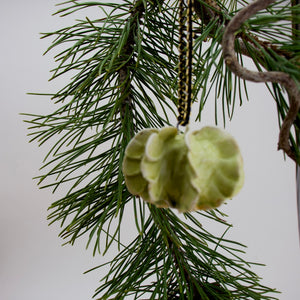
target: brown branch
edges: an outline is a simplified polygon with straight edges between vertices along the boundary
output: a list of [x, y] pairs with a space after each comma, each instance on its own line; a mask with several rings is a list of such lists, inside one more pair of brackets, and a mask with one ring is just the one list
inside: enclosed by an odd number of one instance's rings
[[[263, 55], [261, 49], [263, 49], [266, 51], [270, 50], [287, 59], [293, 58], [293, 53], [286, 50], [281, 49], [276, 45], [272, 44], [271, 42], [263, 41], [253, 34], [247, 34], [249, 35], [241, 34], [237, 35], [237, 39], [238, 47], [236, 47], [236, 51], [238, 51], [243, 55], [247, 56], [251, 58], [252, 57], [248, 50], [245, 43], [248, 43], [252, 45], [253, 49], [257, 54], [257, 57], [262, 58], [263, 62]], [[224, 31], [226, 26], [229, 22], [230, 17], [226, 15], [222, 9], [218, 5], [214, 0], [203, 0], [207, 3], [205, 5], [195, 0], [194, 7], [195, 11], [199, 19], [206, 25], [212, 20], [218, 20], [217, 25], [218, 27], [222, 26]], [[211, 37], [214, 38], [213, 32]], [[197, 33], [197, 30], [194, 31]]]
[[228, 24], [225, 29], [222, 43], [224, 60], [230, 70], [243, 79], [255, 82], [272, 82], [281, 84], [286, 90], [288, 94], [290, 107], [286, 116], [282, 124], [279, 136], [278, 147], [279, 150], [283, 150], [290, 158], [297, 162], [295, 154], [289, 142], [289, 137], [291, 128], [296, 118], [300, 108], [300, 91], [295, 81], [287, 74], [283, 72], [268, 71], [266, 72], [257, 72], [251, 71], [241, 66], [238, 61], [234, 51], [235, 33], [247, 19], [259, 11], [266, 8], [271, 4], [275, 2], [275, 0], [257, 0], [246, 7], [237, 13]]

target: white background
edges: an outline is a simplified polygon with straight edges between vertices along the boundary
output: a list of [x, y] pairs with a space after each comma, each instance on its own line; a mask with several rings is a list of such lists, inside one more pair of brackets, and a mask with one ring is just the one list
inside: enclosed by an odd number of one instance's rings
[[[90, 299], [98, 285], [98, 280], [104, 275], [95, 271], [86, 275], [83, 272], [103, 262], [103, 256], [92, 257], [91, 250], [85, 250], [85, 245], [83, 241], [73, 246], [60, 247], [63, 241], [58, 238], [59, 229], [57, 225], [49, 227], [46, 219], [48, 206], [57, 198], [48, 191], [38, 189], [32, 178], [37, 175], [43, 158], [47, 151], [47, 147], [38, 148], [36, 144], [28, 144], [26, 125], [18, 113], [25, 112], [42, 114], [51, 112], [52, 106], [47, 97], [29, 96], [26, 92], [48, 92], [55, 91], [55, 85], [48, 83], [50, 68], [54, 66], [51, 54], [43, 57], [42, 53], [50, 45], [50, 40], [40, 40], [39, 32], [50, 32], [69, 22], [51, 14], [56, 11], [54, 5], [57, 1], [43, 0], [16, 0], [2, 2], [0, 13], [1, 32], [0, 53], [1, 122], [0, 127], [0, 202], [0, 299], [7, 300], [27, 299], [34, 300], [75, 300]], [[300, 292], [300, 251], [297, 224], [295, 183], [295, 168], [292, 162], [283, 160], [282, 153], [276, 151], [278, 131], [277, 119], [274, 101], [268, 95], [263, 85], [251, 85], [250, 100], [236, 110], [234, 120], [226, 127], [237, 139], [244, 157], [246, 178], [245, 185], [240, 194], [228, 203], [224, 209], [229, 215], [228, 221], [234, 225], [229, 237], [248, 245], [245, 260], [266, 263], [266, 267], [253, 268], [263, 279], [263, 283], [282, 292], [278, 297], [283, 300], [291, 300], [298, 299]], [[201, 125], [213, 124], [213, 109], [207, 109]]]

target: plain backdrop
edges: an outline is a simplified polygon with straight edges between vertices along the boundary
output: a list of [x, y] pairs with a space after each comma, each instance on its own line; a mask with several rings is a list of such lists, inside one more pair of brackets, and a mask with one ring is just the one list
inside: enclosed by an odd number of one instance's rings
[[[0, 59], [0, 91], [1, 102], [0, 135], [0, 202], [0, 299], [7, 300], [53, 300], [77, 300], [90, 299], [98, 285], [98, 280], [105, 274], [95, 271], [84, 275], [83, 272], [102, 263], [105, 259], [99, 255], [93, 257], [91, 249], [85, 250], [84, 239], [73, 246], [60, 246], [64, 242], [57, 237], [59, 230], [58, 224], [48, 227], [47, 208], [58, 197], [47, 190], [39, 190], [32, 178], [39, 174], [38, 170], [49, 146], [38, 148], [36, 143], [28, 144], [27, 127], [19, 113], [24, 112], [43, 114], [51, 112], [53, 108], [48, 98], [26, 95], [27, 92], [55, 92], [56, 84], [47, 82], [50, 76], [49, 70], [54, 66], [52, 55], [41, 56], [50, 44], [50, 40], [40, 40], [40, 32], [49, 32], [69, 24], [67, 20], [51, 15], [56, 9], [52, 0], [17, 0], [13, 1], [2, 1], [0, 13], [1, 34]], [[295, 175], [295, 166], [290, 160], [285, 161], [281, 152], [277, 151], [278, 124], [274, 102], [268, 94], [263, 84], [251, 84], [249, 89], [250, 101], [237, 108], [232, 123], [227, 122], [226, 129], [235, 136], [239, 144], [244, 158], [246, 179], [244, 187], [238, 196], [228, 202], [224, 209], [229, 216], [227, 220], [235, 226], [230, 230], [229, 237], [248, 246], [245, 260], [266, 263], [266, 267], [256, 267], [252, 269], [262, 277], [265, 285], [276, 288], [283, 293], [278, 296], [281, 300], [291, 300], [298, 299], [300, 292], [300, 252], [297, 222]], [[214, 124], [213, 104], [207, 106], [201, 124], [193, 124], [195, 128], [209, 124]]]

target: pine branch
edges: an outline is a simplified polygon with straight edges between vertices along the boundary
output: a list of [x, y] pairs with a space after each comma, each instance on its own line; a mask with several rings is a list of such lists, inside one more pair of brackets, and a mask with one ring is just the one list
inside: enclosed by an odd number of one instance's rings
[[[153, 207], [149, 207], [151, 214], [145, 223], [144, 231], [127, 247], [122, 250], [110, 263], [110, 269], [103, 279], [103, 283], [97, 290], [95, 296], [101, 295], [101, 299], [122, 299], [126, 296], [132, 295], [136, 299], [146, 299], [147, 295], [151, 294], [151, 299], [203, 299], [208, 300], [213, 299], [217, 300], [232, 299], [275, 299], [270, 294], [276, 291], [263, 286], [258, 283], [259, 278], [249, 269], [251, 265], [238, 256], [243, 253], [241, 244], [225, 239], [225, 235], [230, 225], [218, 220], [218, 213], [198, 214], [185, 214], [186, 220], [179, 219], [170, 209], [159, 209]], [[199, 221], [199, 217], [210, 218], [222, 223], [227, 228], [221, 237], [216, 237], [205, 230]], [[246, 289], [243, 283], [247, 285]]]
[[[260, 49], [262, 48], [267, 51], [271, 49], [277, 54], [287, 59], [292, 59], [295, 53], [280, 48], [276, 45], [271, 42], [262, 40], [255, 34], [251, 34], [237, 33], [236, 38], [236, 43], [235, 50], [248, 57], [252, 58], [253, 54], [249, 52], [247, 45], [249, 43], [252, 45], [257, 57], [263, 58], [263, 55]], [[225, 28], [230, 21], [231, 17], [227, 8], [214, 0], [207, 0], [199, 1], [201, 0], [195, 2], [195, 11], [199, 19], [207, 26], [212, 20], [217, 20], [218, 31], [221, 27], [224, 33]], [[210, 35], [211, 38], [215, 38], [214, 31], [212, 31]], [[262, 61], [260, 62], [263, 63], [263, 59]]]
[[[134, 38], [137, 34], [138, 27], [137, 24], [140, 23], [143, 16], [145, 10], [143, 2], [141, 1], [135, 3], [130, 16], [128, 24], [129, 30], [127, 39], [120, 55], [121, 59], [127, 62], [120, 68], [119, 73], [119, 83], [121, 87], [122, 85], [121, 99], [122, 97], [121, 116], [122, 120], [126, 119], [125, 116], [126, 112], [132, 112], [132, 97], [131, 93], [132, 87], [132, 77], [131, 72], [134, 67], [135, 63], [133, 56], [134, 48], [135, 43]], [[133, 129], [131, 133], [131, 138], [136, 130], [137, 129]], [[132, 115], [130, 123], [134, 122], [134, 118]]]
[[[177, 85], [178, 11], [175, 3], [164, 1], [133, 1], [125, 0], [120, 4], [70, 0], [56, 13], [64, 16], [88, 7], [109, 9], [105, 18], [94, 20], [80, 20], [76, 24], [43, 36], [55, 38], [48, 51], [63, 45], [63, 50], [55, 56], [58, 65], [53, 71], [52, 79], [72, 73], [67, 86], [51, 96], [58, 107], [54, 112], [46, 116], [30, 115], [31, 137], [41, 145], [51, 140], [55, 141], [46, 158], [43, 168], [46, 173], [38, 178], [45, 187], [51, 187], [55, 192], [62, 184], [70, 187], [67, 195], [51, 204], [49, 219], [53, 222], [59, 221], [64, 228], [60, 235], [72, 244], [82, 235], [89, 233], [88, 246], [95, 240], [94, 254], [98, 251], [105, 254], [113, 243], [117, 243], [120, 251], [110, 263], [110, 269], [96, 293], [106, 299], [113, 296], [118, 300], [133, 294], [136, 300], [150, 293], [152, 299], [271, 299], [274, 290], [261, 285], [258, 276], [251, 271], [251, 265], [240, 257], [244, 247], [239, 243], [225, 239], [225, 234], [231, 226], [221, 220], [222, 214], [218, 211], [199, 212], [178, 217], [172, 210], [156, 208], [129, 194], [125, 187], [121, 169], [125, 148], [133, 134], [144, 128], [165, 126], [175, 114]], [[222, 97], [224, 120], [226, 111], [232, 117], [237, 93], [242, 104], [243, 82], [226, 68], [223, 62], [221, 43], [225, 28], [237, 8], [233, 5], [224, 6], [221, 1], [200, 1], [196, 2], [198, 19], [194, 20], [199, 29], [195, 44], [195, 81], [193, 89], [193, 102], [200, 98], [198, 119], [211, 91], [215, 86], [216, 98]], [[295, 48], [299, 45], [285, 37], [276, 44], [267, 32], [269, 20], [288, 20], [291, 10], [282, 8], [278, 17], [272, 10], [268, 15], [249, 20], [240, 30], [235, 49], [241, 62], [243, 54], [252, 58], [257, 67], [280, 68], [297, 77], [297, 65], [288, 61], [295, 59]], [[130, 201], [133, 207], [132, 215], [137, 228], [137, 237], [128, 245], [124, 245], [121, 235], [125, 210]], [[219, 237], [209, 233], [199, 222], [205, 218], [221, 223], [226, 227], [224, 234]], [[279, 116], [284, 119], [288, 107], [278, 86], [274, 84], [274, 97], [278, 104]], [[289, 29], [284, 27], [283, 31], [290, 33]], [[298, 6], [292, 11], [300, 11]]]
[[225, 62], [232, 72], [233, 72], [238, 76], [246, 80], [257, 82], [273, 82], [281, 84], [287, 90], [289, 97], [290, 107], [281, 127], [278, 145], [278, 149], [282, 149], [287, 155], [297, 163], [300, 163], [300, 161], [292, 149], [292, 147], [289, 143], [289, 139], [291, 127], [296, 119], [300, 108], [300, 92], [299, 87], [295, 80], [285, 73], [272, 71], [266, 72], [256, 72], [248, 70], [240, 65], [236, 57], [234, 50], [235, 32], [241, 27], [243, 23], [260, 10], [264, 9], [270, 5], [276, 1], [272, 0], [264, 1], [258, 0], [246, 7], [236, 14], [226, 27], [223, 37], [223, 54]]
[[[115, 239], [120, 244], [120, 231], [124, 209], [131, 196], [126, 189], [120, 166], [122, 162], [125, 148], [133, 133], [147, 127], [161, 127], [167, 124], [171, 114], [175, 114], [172, 100], [176, 84], [174, 80], [176, 74], [175, 67], [177, 56], [168, 50], [175, 42], [167, 22], [157, 23], [155, 17], [151, 18], [153, 12], [158, 10], [158, 4], [147, 7], [147, 20], [149, 28], [143, 28], [142, 21], [145, 8], [143, 0], [134, 3], [128, 2], [124, 5], [110, 4], [112, 11], [106, 18], [92, 21], [88, 19], [80, 21], [74, 25], [43, 36], [55, 38], [48, 51], [52, 50], [55, 46], [67, 45], [65, 49], [55, 56], [59, 65], [53, 72], [52, 80], [69, 72], [76, 72], [68, 84], [62, 90], [50, 96], [60, 107], [48, 116], [43, 116], [27, 114], [30, 118], [32, 142], [36, 140], [42, 145], [52, 139], [57, 139], [45, 159], [44, 170], [49, 169], [46, 173], [37, 178], [42, 188], [53, 188], [54, 193], [61, 185], [68, 185], [69, 191], [66, 196], [56, 201], [51, 205], [49, 219], [51, 223], [59, 221], [64, 228], [59, 235], [73, 244], [79, 237], [89, 232], [88, 246], [95, 237], [94, 253], [101, 251], [100, 244], [104, 245], [102, 251], [106, 252]], [[85, 8], [86, 4], [69, 1], [72, 5], [59, 11], [65, 15], [74, 10]], [[166, 39], [166, 44], [162, 46], [156, 39], [158, 35]], [[149, 95], [149, 90], [160, 101], [156, 104]], [[160, 105], [163, 113], [158, 113], [156, 105]], [[87, 5], [102, 6], [98, 1]], [[164, 12], [164, 18], [169, 18], [170, 12]], [[106, 242], [101, 244], [103, 234]], [[70, 40], [73, 44], [69, 45]]]
[[[295, 25], [292, 30], [290, 24], [292, 15], [293, 23], [299, 22], [300, 9], [299, 5], [288, 6], [284, 3], [280, 6], [281, 1], [277, 1], [274, 5], [269, 7], [267, 13], [270, 15], [263, 14], [252, 19], [247, 19], [246, 25], [238, 28], [235, 33], [234, 48], [239, 60], [239, 64], [242, 64], [242, 56], [246, 56], [251, 58], [260, 73], [263, 69], [271, 71], [280, 71], [285, 73], [292, 77], [296, 84], [299, 84], [300, 75], [299, 72], [300, 68], [298, 54], [300, 46], [299, 40], [293, 38], [294, 34], [298, 34]], [[300, 125], [300, 114], [297, 113], [297, 100], [295, 101], [290, 99], [291, 105], [290, 109], [284, 98], [282, 91], [277, 83], [271, 85], [274, 91], [273, 93], [267, 85], [277, 104], [281, 131], [280, 131], [278, 148], [284, 150], [294, 160], [299, 162], [300, 152], [295, 142], [298, 138], [296, 133], [294, 138], [291, 132], [291, 126], [295, 127], [297, 133]], [[224, 31], [231, 19], [231, 13], [224, 7], [220, 1], [202, 1], [200, 0], [195, 2], [195, 8], [197, 15], [204, 25], [205, 24], [208, 28], [213, 20], [215, 24], [208, 34], [208, 36], [221, 43]], [[235, 97], [236, 92], [227, 94], [231, 87], [232, 83], [227, 87], [226, 80], [222, 84], [226, 86], [225, 90], [225, 94], [227, 98], [227, 107], [230, 118], [232, 114], [229, 110], [231, 103], [230, 99]], [[275, 23], [279, 21], [281, 21], [277, 27]], [[296, 85], [292, 89], [297, 92]], [[216, 81], [218, 85], [221, 86], [221, 82]], [[225, 117], [223, 107], [223, 120]], [[288, 21], [287, 25], [282, 21]], [[263, 27], [267, 25], [267, 30]], [[235, 86], [232, 90], [236, 91]], [[246, 78], [238, 76], [238, 78]], [[270, 38], [266, 39], [267, 35]], [[223, 104], [225, 99], [222, 99]]]

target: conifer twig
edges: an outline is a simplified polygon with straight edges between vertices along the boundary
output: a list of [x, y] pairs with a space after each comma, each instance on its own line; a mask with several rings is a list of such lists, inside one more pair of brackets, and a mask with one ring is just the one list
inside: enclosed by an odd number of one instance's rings
[[[132, 105], [133, 105], [132, 101], [131, 92], [131, 68], [134, 63], [134, 58], [131, 57], [119, 70], [119, 82], [121, 87], [122, 101], [121, 112], [121, 116], [122, 120], [124, 119], [126, 107], [130, 110], [132, 110]], [[125, 57], [125, 61], [130, 56], [133, 51], [135, 42], [134, 39], [134, 34], [137, 26], [132, 26], [137, 17], [138, 21], [141, 19], [144, 12], [144, 6], [143, 2], [139, 2], [135, 1], [133, 9], [127, 22], [129, 22], [130, 26], [130, 30], [129, 31], [127, 40], [124, 46], [122, 55]]]
[[222, 42], [224, 60], [229, 69], [242, 79], [257, 82], [272, 82], [281, 84], [286, 90], [288, 94], [290, 107], [281, 127], [278, 144], [278, 150], [282, 150], [292, 159], [297, 162], [296, 156], [289, 142], [290, 130], [296, 118], [300, 108], [300, 91], [298, 86], [294, 79], [293, 79], [287, 74], [283, 72], [272, 71], [260, 72], [251, 71], [241, 66], [236, 57], [234, 49], [235, 33], [247, 19], [259, 11], [266, 8], [271, 4], [275, 2], [275, 0], [257, 0], [246, 7], [237, 13], [228, 24], [225, 29]]
[[[242, 54], [251, 58], [252, 57], [248, 49], [244, 43], [250, 43], [256, 51], [256, 55], [261, 59], [262, 55], [261, 51], [258, 47], [258, 45], [265, 50], [270, 49], [279, 55], [288, 59], [293, 58], [293, 53], [289, 52], [290, 51], [284, 49], [280, 49], [277, 45], [270, 42], [264, 41], [260, 39], [255, 35], [251, 33], [251, 38], [243, 34], [238, 34], [237, 39], [238, 47], [235, 48]], [[229, 16], [227, 16], [225, 10], [222, 10], [215, 0], [205, 0], [207, 6], [195, 0], [194, 7], [195, 11], [197, 15], [206, 26], [212, 19], [218, 20], [218, 27], [220, 26], [225, 27], [221, 29], [224, 31], [226, 26], [229, 22]], [[214, 38], [213, 34], [211, 37]]]

